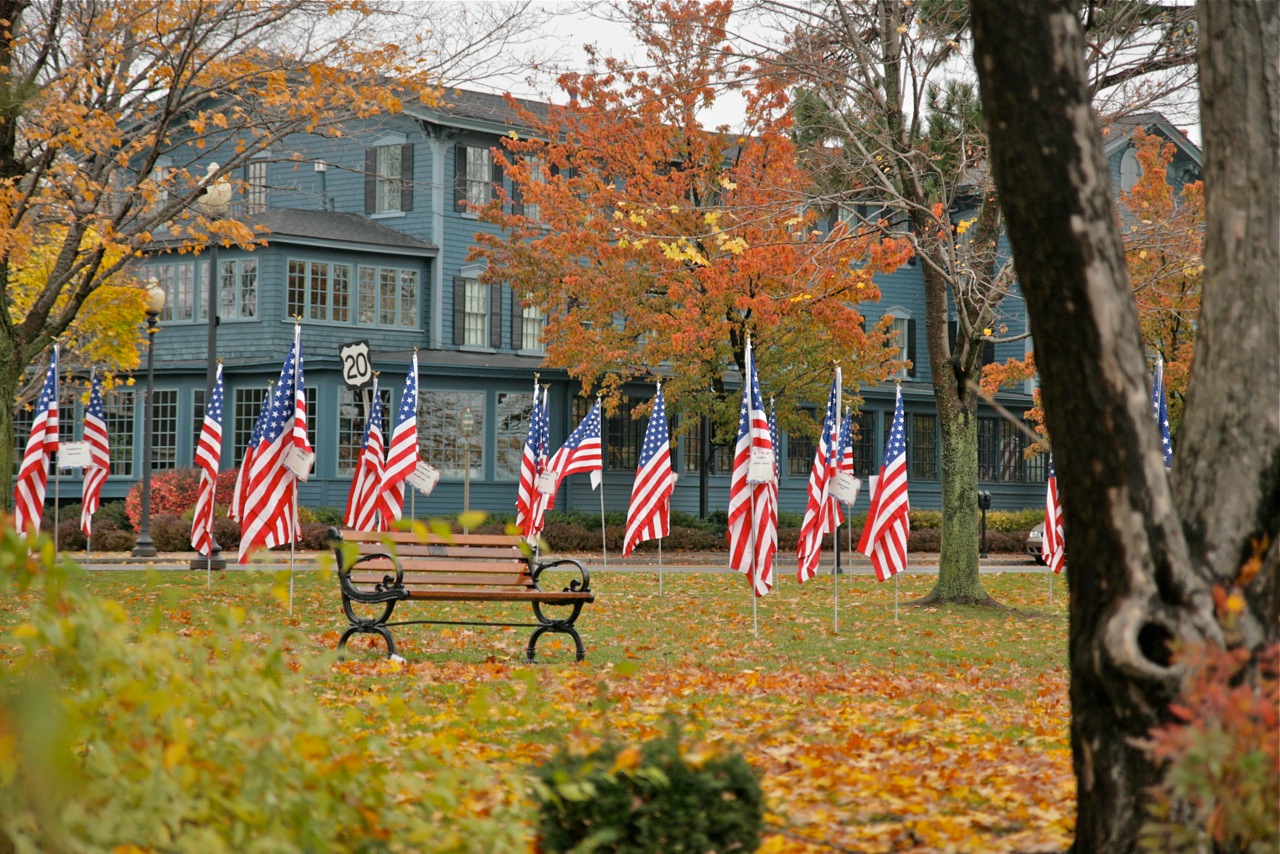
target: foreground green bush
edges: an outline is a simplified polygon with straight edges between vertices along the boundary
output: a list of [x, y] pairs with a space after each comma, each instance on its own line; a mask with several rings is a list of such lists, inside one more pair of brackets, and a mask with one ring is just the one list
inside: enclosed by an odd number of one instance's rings
[[709, 852], [752, 852], [759, 847], [763, 814], [761, 789], [755, 773], [740, 754], [715, 754], [698, 747], [682, 752], [678, 732], [673, 728], [667, 737], [632, 746], [607, 745], [584, 757], [563, 751], [535, 771], [535, 794], [541, 805], [539, 817], [539, 848], [549, 852], [590, 851], [647, 854], [654, 852], [702, 854]]
[[[480, 768], [447, 769], [433, 760], [395, 751], [379, 721], [334, 720], [305, 686], [280, 637], [246, 639], [240, 629], [245, 614], [225, 609], [194, 638], [129, 623], [120, 604], [94, 599], [80, 589], [78, 568], [53, 563], [52, 542], [42, 539], [38, 556], [29, 560], [22, 542], [7, 524], [0, 533], [0, 595], [13, 596], [23, 588], [41, 594], [40, 603], [7, 641], [22, 645], [0, 679], [0, 849], [21, 852], [134, 850], [209, 852], [315, 851], [525, 851], [519, 815], [503, 793], [515, 787]], [[469, 799], [489, 805], [483, 815], [462, 806]], [[301, 668], [331, 666], [325, 659]], [[261, 599], [274, 599], [268, 582]]]

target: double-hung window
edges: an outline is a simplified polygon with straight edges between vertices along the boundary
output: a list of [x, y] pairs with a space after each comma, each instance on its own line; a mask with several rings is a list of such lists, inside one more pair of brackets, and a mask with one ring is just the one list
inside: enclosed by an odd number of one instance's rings
[[366, 150], [365, 167], [365, 214], [394, 214], [413, 210], [413, 144], [397, 141], [392, 143], [377, 145]]
[[301, 316], [308, 320], [347, 323], [350, 319], [351, 279], [351, 268], [348, 264], [290, 259], [288, 263], [287, 286], [287, 311], [290, 316]]
[[455, 171], [454, 210], [468, 214], [476, 214], [480, 208], [492, 201], [494, 185], [502, 181], [501, 175], [493, 159], [491, 151], [487, 146], [469, 145], [459, 145], [455, 146]]

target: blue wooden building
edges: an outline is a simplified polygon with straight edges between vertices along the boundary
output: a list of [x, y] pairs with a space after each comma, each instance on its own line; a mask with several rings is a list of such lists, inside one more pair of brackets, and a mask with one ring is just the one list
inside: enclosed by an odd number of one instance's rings
[[[224, 469], [239, 464], [268, 384], [276, 379], [301, 317], [309, 424], [317, 456], [313, 476], [300, 490], [303, 505], [343, 508], [363, 435], [366, 394], [344, 383], [339, 348], [366, 340], [392, 414], [414, 348], [419, 356], [419, 434], [422, 457], [443, 472], [434, 493], [413, 500], [418, 516], [454, 514], [462, 507], [465, 480], [473, 509], [512, 512], [535, 375], [550, 384], [552, 448], [558, 447], [586, 409], [574, 380], [543, 365], [541, 312], [521, 305], [506, 286], [480, 284], [481, 268], [468, 260], [476, 232], [491, 228], [466, 210], [464, 202], [484, 202], [502, 176], [490, 152], [513, 126], [513, 116], [500, 96], [449, 89], [442, 105], [351, 125], [342, 137], [303, 136], [247, 165], [231, 212], [264, 229], [262, 244], [251, 251], [222, 248], [195, 254], [158, 252], [140, 261], [139, 279], [154, 278], [168, 293], [155, 341], [154, 471], [190, 466], [203, 415], [209, 360], [209, 294], [213, 293], [217, 352], [225, 370]], [[883, 300], [863, 307], [870, 322], [891, 313], [911, 368], [901, 378], [907, 419], [911, 500], [916, 508], [937, 508], [940, 503], [938, 428], [924, 336], [924, 288], [918, 265], [910, 264], [879, 280]], [[980, 488], [991, 491], [997, 510], [1038, 506], [1044, 501], [1044, 459], [1025, 460], [1023, 434], [984, 407], [980, 414]], [[141, 477], [143, 377], [106, 397], [113, 463], [103, 498], [118, 499]], [[644, 428], [625, 407], [604, 424], [604, 505], [609, 510], [626, 510]], [[1199, 177], [1199, 153], [1182, 134], [1155, 115], [1123, 125], [1108, 141], [1116, 186], [1132, 185], [1135, 162], [1124, 128], [1144, 127], [1174, 140], [1179, 152], [1171, 171], [1181, 182]], [[862, 390], [861, 437], [854, 453], [860, 476], [876, 470], [893, 410], [892, 383]], [[783, 509], [802, 510], [813, 451], [812, 439], [782, 436], [780, 493]], [[699, 509], [700, 443], [686, 436], [673, 449], [679, 480], [672, 506], [693, 513]], [[582, 475], [567, 479], [556, 508], [598, 511], [600, 499]], [[730, 448], [712, 450], [709, 509], [727, 507]], [[1015, 295], [1005, 300], [1002, 321], [1013, 335], [1026, 328], [1022, 300]], [[1023, 356], [1032, 346], [1028, 339], [989, 347], [988, 361]], [[1001, 403], [1015, 414], [1031, 407], [1031, 384], [1001, 395]], [[82, 404], [68, 400], [63, 415], [63, 437], [79, 438]], [[62, 476], [63, 501], [79, 496], [79, 478]], [[470, 440], [459, 429], [466, 409], [476, 424]], [[645, 402], [653, 389], [639, 385], [628, 390], [634, 401]], [[679, 400], [667, 400], [674, 418], [679, 419]], [[856, 510], [866, 510], [865, 490]]]

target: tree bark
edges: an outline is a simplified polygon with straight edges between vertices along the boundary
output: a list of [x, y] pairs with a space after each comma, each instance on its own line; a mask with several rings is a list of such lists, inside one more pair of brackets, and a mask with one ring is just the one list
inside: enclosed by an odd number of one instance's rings
[[[1170, 642], [1223, 641], [1212, 599], [1213, 585], [1231, 583], [1254, 542], [1267, 543], [1262, 570], [1247, 586], [1249, 628], [1256, 641], [1275, 640], [1276, 538], [1280, 498], [1280, 442], [1276, 406], [1280, 393], [1276, 351], [1280, 328], [1274, 282], [1277, 210], [1276, 3], [1208, 3], [1202, 11], [1202, 56], [1223, 66], [1220, 85], [1240, 93], [1235, 109], [1205, 114], [1205, 141], [1251, 122], [1259, 125], [1254, 148], [1229, 166], [1244, 180], [1216, 182], [1206, 168], [1209, 213], [1201, 333], [1174, 474], [1178, 504], [1159, 449], [1139, 332], [1098, 128], [1090, 109], [1077, 4], [1068, 0], [971, 0], [976, 60], [991, 145], [991, 161], [1029, 311], [1065, 514], [1070, 598], [1071, 738], [1078, 788], [1075, 851], [1134, 851], [1149, 795], [1161, 773], [1136, 742], [1169, 718], [1168, 705], [1180, 688], [1181, 670], [1171, 657]], [[1265, 245], [1253, 265], [1224, 260], [1256, 242]], [[1205, 100], [1229, 96], [1202, 80]], [[1270, 279], [1249, 279], [1262, 271], [1270, 257]]]

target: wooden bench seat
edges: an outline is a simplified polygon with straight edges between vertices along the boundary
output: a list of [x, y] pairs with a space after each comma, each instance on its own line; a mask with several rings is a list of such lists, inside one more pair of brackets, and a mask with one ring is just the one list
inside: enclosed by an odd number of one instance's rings
[[[390, 627], [415, 624], [488, 625], [526, 626], [534, 628], [526, 649], [526, 660], [535, 661], [537, 641], [546, 633], [566, 634], [574, 640], [578, 662], [586, 658], [583, 643], [574, 624], [584, 605], [594, 601], [586, 568], [574, 558], [535, 562], [520, 536], [464, 534], [443, 538], [430, 533], [420, 537], [411, 532], [371, 532], [328, 529], [335, 550], [344, 611], [350, 624], [337, 643], [341, 651], [354, 634], [377, 634], [385, 640], [389, 657], [397, 654]], [[391, 622], [397, 603], [414, 600], [444, 602], [530, 602], [536, 622], [516, 623], [419, 618]], [[563, 566], [579, 573], [563, 590], [542, 590], [538, 581], [545, 571]], [[359, 603], [384, 606], [373, 616], [363, 616], [355, 612]]]

